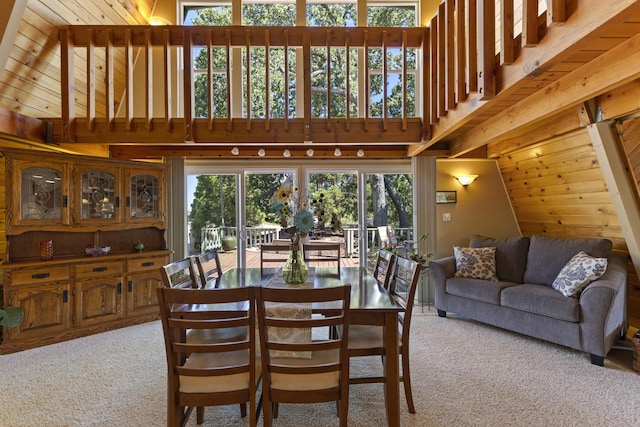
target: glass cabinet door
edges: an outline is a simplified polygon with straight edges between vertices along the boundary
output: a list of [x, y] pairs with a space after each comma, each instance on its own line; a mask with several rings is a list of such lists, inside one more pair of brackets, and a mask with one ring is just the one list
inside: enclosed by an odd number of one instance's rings
[[131, 176], [130, 183], [129, 218], [158, 218], [160, 214], [159, 195], [159, 178], [153, 175], [144, 173]]
[[21, 203], [20, 216], [21, 220], [62, 220], [63, 216], [62, 209], [66, 207], [66, 198], [63, 187], [63, 172], [54, 168], [41, 166], [35, 166], [21, 170], [21, 192], [20, 199]]
[[82, 196], [81, 219], [93, 219], [100, 218], [107, 219], [114, 218], [115, 209], [118, 205], [116, 191], [116, 178], [113, 174], [103, 171], [87, 171], [82, 174], [81, 179]]

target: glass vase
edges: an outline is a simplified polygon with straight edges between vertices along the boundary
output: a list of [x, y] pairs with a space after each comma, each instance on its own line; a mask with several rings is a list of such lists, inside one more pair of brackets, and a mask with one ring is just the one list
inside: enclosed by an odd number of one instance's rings
[[308, 274], [308, 268], [305, 263], [302, 255], [302, 251], [299, 246], [291, 245], [290, 249], [287, 261], [286, 261], [282, 270], [283, 280], [288, 284], [301, 284], [306, 281]]

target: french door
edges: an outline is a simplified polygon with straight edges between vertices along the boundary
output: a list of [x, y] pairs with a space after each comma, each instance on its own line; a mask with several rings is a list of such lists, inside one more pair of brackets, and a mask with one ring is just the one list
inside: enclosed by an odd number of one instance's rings
[[186, 172], [187, 190], [187, 255], [194, 255], [215, 248], [220, 250], [223, 270], [237, 266], [259, 267], [259, 248], [262, 243], [268, 243], [283, 238], [277, 217], [272, 210], [275, 192], [282, 186], [292, 185], [315, 197], [323, 196], [325, 213], [315, 218], [316, 224], [309, 238], [313, 240], [334, 240], [343, 243], [342, 255], [345, 259], [345, 265], [370, 265], [378, 248], [389, 244], [382, 241], [380, 233], [383, 227], [391, 234], [393, 250], [408, 252], [413, 238], [413, 219], [412, 176], [407, 167], [385, 168], [374, 165], [361, 169], [319, 168], [315, 165], [287, 169], [280, 166], [246, 170], [236, 165], [198, 167]]

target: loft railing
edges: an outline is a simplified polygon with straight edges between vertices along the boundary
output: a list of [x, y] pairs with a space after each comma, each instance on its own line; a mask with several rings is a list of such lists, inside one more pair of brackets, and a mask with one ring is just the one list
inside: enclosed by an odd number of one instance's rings
[[[432, 126], [474, 95], [474, 99], [489, 100], [501, 90], [495, 82], [501, 67], [507, 67], [516, 60], [522, 48], [536, 45], [546, 26], [566, 19], [565, 0], [548, 0], [547, 12], [542, 14], [537, 1], [521, 0], [518, 17], [514, 13], [514, 0], [508, 0], [490, 1], [464, 1], [444, 0], [429, 27], [411, 28], [352, 27], [348, 28], [289, 27], [69, 26], [60, 29], [63, 116], [59, 122], [54, 121], [54, 142], [122, 143], [155, 144], [161, 143], [260, 144], [300, 144], [311, 141], [317, 144], [346, 144], [379, 143], [388, 147], [394, 144], [421, 143], [430, 139]], [[334, 118], [329, 107], [321, 118], [312, 115], [312, 78], [311, 57], [315, 49], [324, 50], [328, 59], [335, 50], [343, 50], [348, 69], [362, 62], [368, 66], [358, 66], [358, 81], [355, 85], [348, 80], [340, 88], [345, 102], [358, 97], [358, 108], [354, 115], [348, 105], [343, 116]], [[291, 107], [288, 95], [284, 97], [286, 115], [274, 117], [267, 93], [262, 117], [252, 117], [251, 68], [262, 67], [267, 92], [274, 78], [267, 59], [261, 64], [251, 62], [250, 49], [284, 50], [284, 87], [297, 86], [296, 107]], [[209, 57], [222, 48], [227, 59], [225, 69], [195, 70], [193, 64], [194, 49], [205, 49]], [[197, 115], [194, 106], [194, 74], [206, 73], [208, 81], [206, 114]], [[387, 102], [392, 79], [400, 82], [401, 106], [392, 116]], [[326, 73], [326, 106], [335, 101], [332, 65], [329, 61], [321, 72]], [[216, 93], [211, 85], [214, 75], [223, 75], [226, 82], [225, 94]], [[294, 49], [300, 73], [289, 76], [289, 49]], [[226, 112], [214, 111], [212, 97], [217, 95], [226, 98]], [[381, 93], [374, 95], [371, 91], [371, 77], [375, 74], [382, 78]], [[372, 69], [370, 55], [375, 50], [382, 56], [380, 69]], [[376, 96], [383, 105], [378, 117], [371, 115], [371, 104]], [[400, 69], [389, 66], [388, 55], [391, 51], [400, 56]], [[408, 87], [412, 70], [407, 65], [415, 56], [416, 77], [412, 87]], [[181, 58], [183, 74], [176, 76], [176, 61]], [[408, 106], [409, 98], [415, 98], [412, 115]]]

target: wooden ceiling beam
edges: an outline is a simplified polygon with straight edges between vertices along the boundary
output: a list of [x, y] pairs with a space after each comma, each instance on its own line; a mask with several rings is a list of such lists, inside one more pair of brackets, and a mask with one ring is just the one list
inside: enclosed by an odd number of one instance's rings
[[478, 147], [503, 137], [515, 129], [537, 125], [546, 120], [551, 119], [560, 111], [575, 107], [589, 99], [640, 78], [640, 69], [636, 64], [640, 63], [640, 33], [579, 68], [562, 77], [549, 87], [539, 91], [488, 119], [478, 126], [471, 129], [451, 143], [450, 148], [453, 157], [459, 156]]

